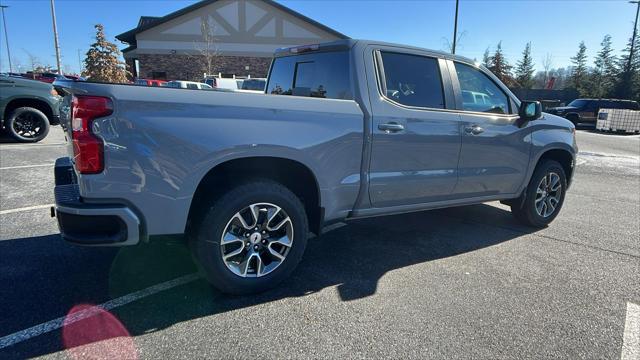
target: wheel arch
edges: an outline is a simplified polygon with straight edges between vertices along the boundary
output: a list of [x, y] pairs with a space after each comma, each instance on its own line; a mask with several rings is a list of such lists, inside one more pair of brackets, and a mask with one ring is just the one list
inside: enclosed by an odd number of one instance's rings
[[49, 103], [44, 100], [36, 98], [14, 98], [8, 102], [5, 106], [3, 114], [3, 121], [6, 121], [12, 112], [16, 109], [22, 107], [31, 107], [43, 112], [51, 124], [54, 117], [54, 113], [52, 108]]
[[252, 156], [230, 159], [216, 165], [204, 174], [198, 183], [191, 202], [189, 209], [185, 232], [189, 231], [190, 225], [195, 222], [202, 206], [209, 200], [217, 198], [228, 188], [257, 179], [267, 179], [275, 181], [284, 185], [300, 198], [306, 209], [310, 230], [318, 235], [323, 224], [324, 212], [322, 208], [320, 186], [318, 180], [311, 168], [299, 161], [288, 158], [273, 156]]
[[573, 176], [574, 168], [574, 161], [575, 157], [574, 153], [566, 148], [560, 147], [556, 147], [554, 148], [550, 148], [540, 153], [536, 161], [531, 174], [538, 168], [543, 161], [548, 160], [553, 160], [558, 162], [562, 166], [566, 176], [567, 180], [567, 184], [570, 184]]

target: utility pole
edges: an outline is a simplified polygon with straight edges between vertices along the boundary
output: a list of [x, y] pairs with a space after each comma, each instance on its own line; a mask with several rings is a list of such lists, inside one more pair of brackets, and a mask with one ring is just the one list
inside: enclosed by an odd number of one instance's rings
[[638, 5], [637, 6], [636, 14], [633, 33], [631, 41], [631, 44], [629, 58], [627, 66], [628, 69], [631, 70], [632, 61], [634, 53], [634, 47], [637, 33], [638, 21], [638, 16], [640, 13], [640, 1], [638, 0], [632, 0], [634, 1], [629, 1], [629, 3]]
[[457, 35], [458, 15], [459, 4], [459, 0], [456, 0], [455, 15], [454, 26], [453, 41], [452, 50], [452, 54], [455, 54], [456, 48]]
[[10, 49], [9, 45], [7, 29], [7, 25], [4, 10], [9, 7], [5, 5], [0, 5], [0, 6], [2, 13], [2, 17], [4, 26], [5, 40], [7, 51], [9, 67], [9, 72], [12, 73], [12, 67]]
[[52, 18], [53, 26], [54, 44], [56, 53], [57, 69], [58, 74], [63, 74], [62, 72], [60, 56], [60, 51], [58, 41], [58, 37], [56, 19], [55, 11], [54, 0], [50, 0]]
[[79, 76], [82, 72], [83, 68], [81, 58], [81, 49], [77, 49], [78, 58], [79, 70]]

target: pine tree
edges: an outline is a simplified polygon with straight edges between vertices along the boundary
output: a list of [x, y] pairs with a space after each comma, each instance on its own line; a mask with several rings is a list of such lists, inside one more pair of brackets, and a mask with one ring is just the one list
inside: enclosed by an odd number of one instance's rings
[[594, 68], [590, 78], [589, 91], [588, 95], [597, 98], [609, 97], [615, 83], [616, 69], [616, 58], [613, 54], [613, 50], [611, 46], [611, 36], [606, 34], [601, 44], [602, 48], [598, 53], [594, 62]]
[[490, 67], [490, 50], [488, 46], [483, 54], [482, 65], [488, 68]]
[[508, 63], [502, 51], [501, 42], [499, 42], [496, 49], [495, 53], [489, 58], [489, 64], [488, 69], [499, 79], [508, 86], [512, 86], [514, 82], [511, 73], [512, 66], [508, 64]]
[[128, 78], [131, 74], [126, 69], [126, 64], [119, 59], [121, 54], [116, 45], [108, 41], [104, 33], [104, 27], [100, 23], [94, 26], [96, 30], [96, 42], [92, 44], [86, 55], [84, 62], [85, 68], [82, 75], [88, 77], [91, 81], [115, 83], [124, 83], [128, 82]]
[[587, 65], [586, 45], [585, 45], [583, 40], [579, 45], [579, 49], [577, 54], [571, 58], [573, 65], [570, 81], [570, 87], [571, 87], [577, 90], [581, 93], [585, 92], [584, 86], [586, 85], [586, 80], [588, 72]]
[[531, 42], [527, 43], [521, 60], [517, 64], [515, 72], [516, 80], [521, 87], [525, 89], [529, 89], [533, 87], [534, 81], [533, 77], [534, 71], [534, 66], [533, 61], [531, 57]]
[[623, 55], [619, 56], [617, 67], [618, 72], [616, 82], [613, 93], [614, 97], [624, 99], [640, 99], [640, 37], [636, 37], [636, 42], [634, 48], [633, 58], [629, 62], [632, 39], [629, 39], [627, 47], [623, 51]]

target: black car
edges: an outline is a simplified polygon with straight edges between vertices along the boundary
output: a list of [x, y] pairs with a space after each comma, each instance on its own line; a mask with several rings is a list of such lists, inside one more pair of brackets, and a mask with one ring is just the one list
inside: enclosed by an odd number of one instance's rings
[[547, 109], [548, 113], [561, 116], [569, 120], [576, 125], [579, 123], [588, 123], [595, 124], [597, 119], [598, 113], [601, 108], [608, 109], [618, 109], [639, 110], [640, 108], [638, 102], [629, 100], [605, 99], [578, 99], [574, 100], [566, 106]]

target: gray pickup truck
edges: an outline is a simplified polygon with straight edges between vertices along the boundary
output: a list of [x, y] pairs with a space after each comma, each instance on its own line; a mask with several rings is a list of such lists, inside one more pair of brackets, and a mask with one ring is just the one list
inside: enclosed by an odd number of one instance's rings
[[548, 225], [559, 213], [573, 173], [577, 149], [574, 126], [568, 120], [541, 112], [540, 103], [519, 101], [492, 73], [467, 58], [413, 47], [369, 41], [346, 40], [278, 50], [273, 60], [264, 94], [206, 91], [77, 82], [56, 82], [67, 91], [61, 115], [69, 140], [69, 157], [59, 159], [56, 165], [55, 211], [63, 239], [77, 244], [118, 246], [138, 244], [158, 235], [183, 234], [208, 280], [225, 293], [251, 293], [271, 288], [290, 274], [302, 257], [310, 231], [319, 235], [324, 225], [353, 219], [501, 200], [510, 206], [517, 219], [536, 228]]

